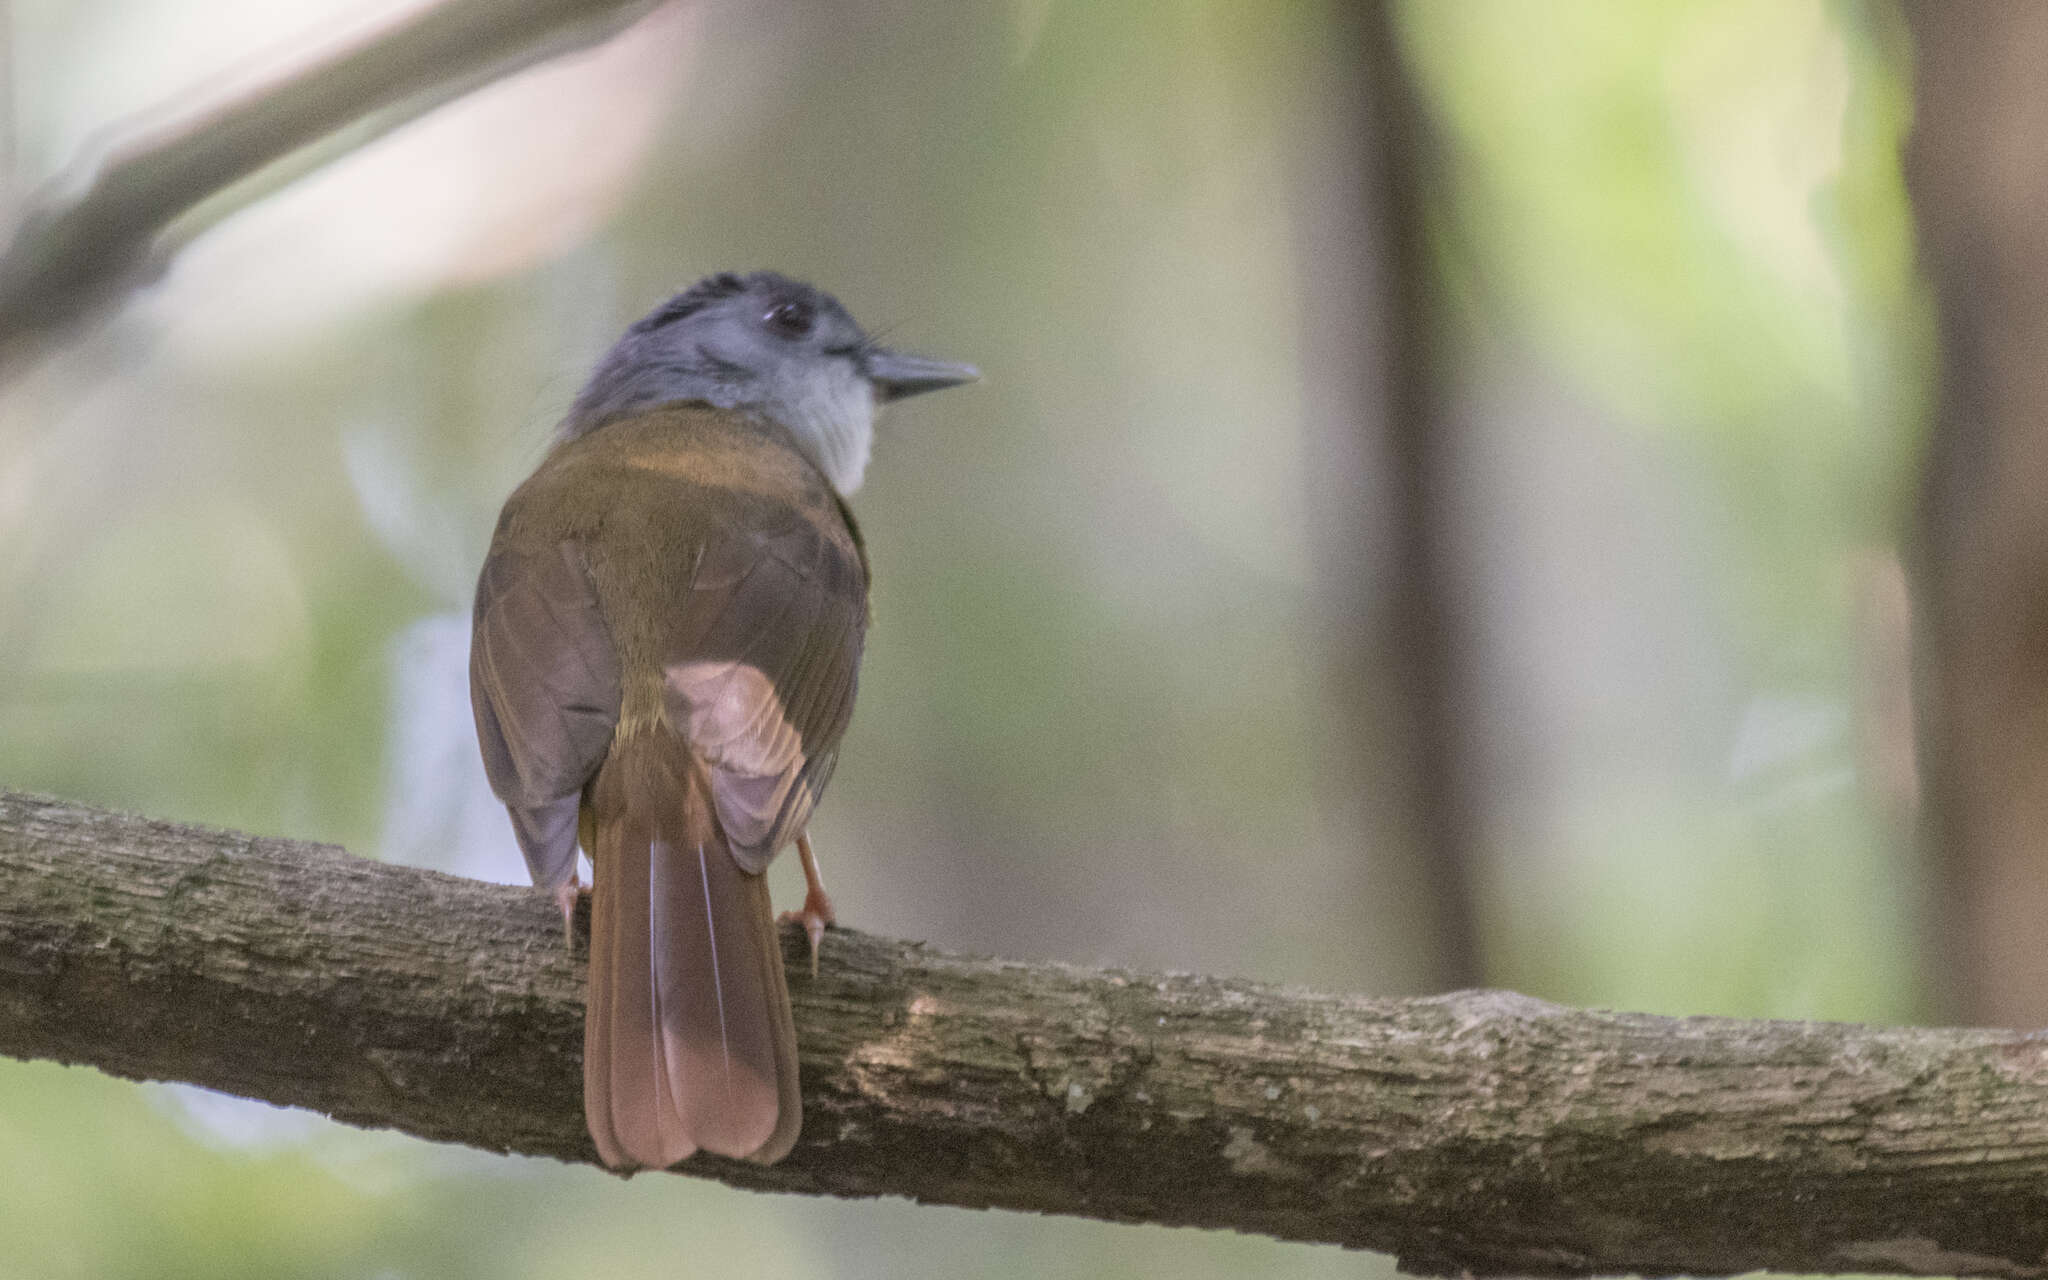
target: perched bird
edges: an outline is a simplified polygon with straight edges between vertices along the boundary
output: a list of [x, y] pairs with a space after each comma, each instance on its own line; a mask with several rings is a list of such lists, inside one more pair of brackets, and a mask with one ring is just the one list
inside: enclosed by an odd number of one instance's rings
[[613, 1168], [666, 1167], [700, 1149], [769, 1164], [789, 1152], [801, 1125], [794, 1026], [764, 871], [783, 846], [798, 843], [809, 889], [801, 916], [815, 953], [832, 915], [805, 832], [851, 714], [868, 613], [867, 556], [846, 500], [862, 483], [878, 405], [976, 379], [975, 369], [880, 348], [831, 295], [769, 271], [703, 279], [632, 325], [599, 364], [539, 467], [507, 500], [480, 576], [473, 620], [471, 690], [480, 745], [491, 787], [505, 804], [533, 879], [574, 920], [579, 842], [594, 866], [584, 1060], [585, 1120], [602, 1160]]

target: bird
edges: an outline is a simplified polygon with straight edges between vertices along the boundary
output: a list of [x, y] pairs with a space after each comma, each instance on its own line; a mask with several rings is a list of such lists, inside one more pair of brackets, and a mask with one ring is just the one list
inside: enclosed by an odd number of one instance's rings
[[535, 471], [506, 500], [481, 569], [472, 619], [471, 694], [481, 755], [535, 885], [558, 905], [573, 949], [579, 845], [593, 865], [582, 1079], [585, 1120], [600, 1160], [615, 1171], [667, 1167], [699, 1151], [769, 1164], [790, 1152], [802, 1127], [794, 1019], [764, 872], [783, 847], [798, 846], [807, 885], [801, 912], [814, 975], [824, 927], [834, 923], [807, 826], [833, 771], [852, 708], [869, 617], [867, 552], [849, 504], [868, 466], [878, 409], [908, 397], [977, 380], [973, 366], [893, 351], [868, 335], [830, 293], [772, 271], [710, 274], [635, 321], [600, 360]]

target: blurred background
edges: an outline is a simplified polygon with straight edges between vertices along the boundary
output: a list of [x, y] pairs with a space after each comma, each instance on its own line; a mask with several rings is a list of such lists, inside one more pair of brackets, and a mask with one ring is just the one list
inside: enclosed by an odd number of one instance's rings
[[[525, 871], [478, 765], [466, 689], [469, 596], [494, 520], [598, 355], [636, 315], [710, 270], [769, 266], [822, 284], [895, 344], [980, 365], [982, 385], [897, 410], [855, 505], [873, 553], [875, 610], [858, 712], [814, 833], [844, 922], [953, 949], [1400, 995], [1482, 984], [1628, 1010], [1882, 1021], [2048, 1021], [2033, 924], [2048, 915], [2046, 664], [2039, 416], [2038, 267], [2048, 33], [2030, 5], [1962, 7], [1936, 27], [1888, 3], [1497, 0], [1462, 5], [1018, 0], [668, 4], [607, 43], [522, 70], [347, 152], [258, 183], [184, 235], [161, 278], [9, 368], [0, 391], [0, 784], [170, 818], [341, 843], [362, 854], [515, 882]], [[0, 1059], [0, 1276], [1353, 1275], [1389, 1272], [1387, 1259], [1219, 1234], [755, 1194], [436, 1146], [181, 1088]], [[346, 34], [367, 17], [344, 0], [5, 0], [4, 188], [14, 208], [153, 112]]]

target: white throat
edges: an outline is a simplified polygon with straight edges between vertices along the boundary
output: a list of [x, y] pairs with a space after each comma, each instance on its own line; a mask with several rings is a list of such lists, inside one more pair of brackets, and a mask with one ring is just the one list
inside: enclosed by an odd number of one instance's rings
[[799, 446], [841, 496], [850, 496], [861, 486], [872, 449], [875, 397], [871, 384], [849, 366], [836, 363], [781, 388], [768, 404], [768, 413], [792, 432]]

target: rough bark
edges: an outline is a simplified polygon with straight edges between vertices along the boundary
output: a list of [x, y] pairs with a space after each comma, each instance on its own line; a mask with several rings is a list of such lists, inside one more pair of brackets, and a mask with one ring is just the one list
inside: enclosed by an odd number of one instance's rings
[[2048, 1022], [2048, 954], [2039, 923], [2048, 915], [2048, 572], [2048, 430], [2048, 151], [2039, 144], [2048, 114], [2048, 7], [1975, 2], [1907, 5], [1916, 44], [1916, 121], [1907, 159], [1923, 263], [1937, 302], [1941, 367], [1939, 404], [1925, 462], [1918, 569], [1925, 601], [1926, 749], [1930, 839], [1938, 913], [1935, 953], [1948, 1015], [2023, 1026]]
[[10, 356], [105, 306], [164, 266], [158, 240], [179, 216], [268, 165], [343, 129], [345, 143], [320, 157], [327, 161], [432, 107], [546, 56], [594, 43], [650, 11], [658, 0], [441, 0], [338, 44], [309, 51], [252, 84], [234, 85], [189, 106], [166, 107], [120, 130], [104, 154], [88, 157], [29, 201], [0, 256], [0, 356]]
[[[966, 957], [844, 930], [829, 934], [820, 977], [804, 977], [795, 928], [786, 935], [796, 997], [807, 1121], [795, 1154], [771, 1169], [699, 1157], [678, 1170], [752, 1188], [926, 1201], [1212, 1227], [1391, 1251], [1412, 1271], [1562, 1275], [1785, 1270], [2048, 1276], [2048, 1036], [1585, 1013], [1498, 991], [1406, 1000], [1343, 998], [1197, 976], [1158, 976]], [[181, 1080], [444, 1141], [592, 1163], [579, 1105], [581, 957], [566, 952], [553, 906], [527, 891], [353, 858], [337, 848], [138, 819], [0, 791], [0, 1054], [83, 1063], [130, 1078]]]

